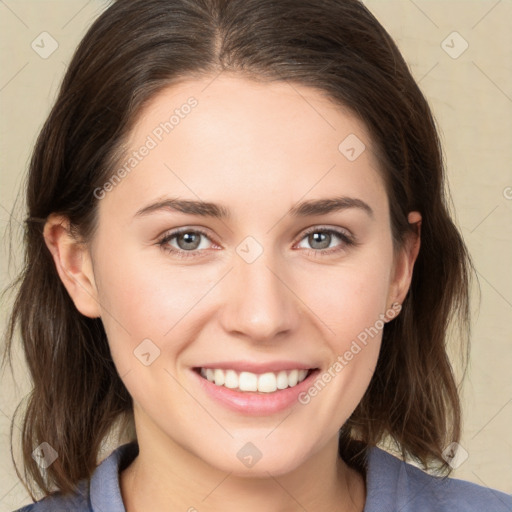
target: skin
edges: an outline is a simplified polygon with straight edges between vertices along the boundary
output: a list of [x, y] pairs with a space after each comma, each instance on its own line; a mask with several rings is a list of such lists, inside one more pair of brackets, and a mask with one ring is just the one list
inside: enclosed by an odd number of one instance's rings
[[[90, 244], [79, 244], [69, 234], [66, 218], [52, 214], [45, 227], [45, 238], [61, 278], [80, 313], [102, 319], [117, 370], [132, 397], [140, 455], [119, 476], [126, 511], [162, 510], [236, 511], [363, 510], [366, 492], [364, 478], [337, 456], [337, 433], [364, 395], [374, 371], [382, 341], [379, 332], [317, 396], [280, 413], [250, 417], [227, 409], [203, 393], [189, 369], [202, 363], [238, 359], [268, 361], [288, 359], [307, 362], [326, 371], [355, 338], [406, 296], [420, 244], [421, 214], [411, 211], [408, 221], [417, 228], [397, 254], [393, 253], [388, 200], [367, 130], [361, 121], [311, 88], [283, 83], [262, 84], [234, 75], [223, 74], [217, 78], [193, 79], [166, 89], [154, 97], [133, 129], [128, 145], [130, 151], [140, 148], [155, 128], [193, 95], [199, 103], [128, 175], [99, 201], [99, 226]], [[167, 196], [220, 203], [231, 210], [231, 219], [221, 220], [164, 209], [135, 219], [136, 211]], [[360, 199], [372, 207], [373, 217], [357, 207], [321, 215], [295, 218], [286, 213], [297, 202], [343, 195]], [[195, 257], [180, 258], [157, 245], [163, 235], [178, 227], [206, 229]], [[302, 233], [312, 226], [349, 231], [360, 245], [350, 247], [333, 234], [328, 247], [341, 249], [328, 255], [319, 254], [327, 249]], [[348, 134], [355, 134], [367, 147], [358, 158], [350, 162], [337, 148]], [[132, 353], [147, 337], [160, 349], [160, 356], [146, 367]], [[250, 264], [235, 251], [248, 235], [258, 241], [264, 252]], [[235, 455], [248, 441], [257, 446], [263, 456], [253, 467], [245, 467]], [[173, 248], [190, 251], [180, 236], [167, 243]]]

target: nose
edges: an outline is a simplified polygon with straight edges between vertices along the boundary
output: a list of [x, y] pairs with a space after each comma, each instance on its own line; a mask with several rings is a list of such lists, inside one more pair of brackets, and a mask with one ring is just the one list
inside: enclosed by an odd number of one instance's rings
[[290, 334], [297, 326], [301, 316], [300, 302], [286, 280], [290, 281], [289, 272], [284, 271], [285, 265], [278, 265], [275, 259], [271, 257], [271, 251], [264, 251], [262, 255], [250, 264], [237, 256], [234, 267], [227, 277], [226, 292], [223, 310], [221, 314], [221, 322], [225, 331], [232, 335], [246, 338], [259, 343], [272, 342], [279, 335]]

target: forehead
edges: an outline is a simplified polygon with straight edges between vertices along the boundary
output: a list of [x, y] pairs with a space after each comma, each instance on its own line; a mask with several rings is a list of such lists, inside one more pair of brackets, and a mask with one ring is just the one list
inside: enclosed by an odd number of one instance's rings
[[219, 202], [239, 200], [241, 206], [248, 200], [282, 200], [289, 203], [306, 196], [324, 195], [336, 188], [341, 193], [361, 194], [366, 189], [366, 195], [382, 194], [383, 183], [365, 124], [347, 109], [331, 101], [321, 92], [312, 88], [287, 82], [258, 82], [234, 75], [222, 74], [216, 77], [186, 80], [168, 87], [153, 96], [139, 115], [126, 145], [126, 152], [116, 168], [125, 168], [124, 177], [109, 195], [109, 202], [116, 198], [124, 204], [140, 205], [142, 199], [161, 196], [166, 193]]
[[[163, 126], [154, 125], [155, 120], [163, 124], [170, 121], [172, 131], [179, 135], [178, 127], [188, 117], [188, 125], [193, 124], [195, 133], [206, 141], [210, 134], [216, 135], [220, 129], [229, 129], [223, 135], [229, 135], [227, 142], [237, 140], [244, 142], [244, 136], [250, 133], [252, 143], [256, 133], [260, 141], [273, 146], [283, 143], [285, 139], [291, 143], [328, 137], [328, 141], [335, 142], [344, 132], [357, 133], [366, 142], [367, 146], [371, 144], [365, 125], [348, 108], [329, 99], [323, 91], [288, 81], [261, 82], [229, 73], [222, 73], [218, 76], [183, 80], [156, 93], [145, 105], [132, 132], [132, 141], [141, 140], [146, 135], [154, 132], [156, 138], [170, 134]], [[284, 126], [294, 129], [287, 132], [281, 132]]]

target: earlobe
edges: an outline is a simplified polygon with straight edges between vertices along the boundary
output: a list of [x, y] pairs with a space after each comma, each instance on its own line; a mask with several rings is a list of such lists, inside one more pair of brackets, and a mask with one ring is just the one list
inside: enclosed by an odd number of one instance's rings
[[408, 221], [412, 226], [414, 230], [408, 233], [403, 245], [396, 259], [393, 278], [390, 288], [390, 293], [388, 297], [388, 304], [396, 303], [403, 304], [412, 280], [413, 270], [420, 249], [421, 241], [421, 227], [422, 217], [418, 211], [409, 212]]
[[84, 315], [91, 318], [101, 317], [101, 313], [90, 254], [86, 244], [81, 241], [71, 232], [69, 220], [63, 216], [51, 213], [46, 222], [44, 228], [44, 239], [47, 246], [52, 255], [58, 274], [65, 287], [78, 310]]

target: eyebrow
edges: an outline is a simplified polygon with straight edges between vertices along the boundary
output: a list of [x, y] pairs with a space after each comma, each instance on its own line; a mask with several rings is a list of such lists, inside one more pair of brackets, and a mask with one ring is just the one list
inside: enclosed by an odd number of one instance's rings
[[[231, 218], [231, 213], [227, 208], [219, 204], [208, 202], [192, 200], [185, 200], [177, 198], [166, 198], [144, 207], [137, 211], [135, 217], [144, 216], [159, 211], [164, 210], [179, 211], [181, 213], [227, 220]], [[365, 212], [369, 217], [374, 218], [374, 213], [371, 207], [361, 199], [344, 196], [338, 197], [304, 201], [292, 207], [287, 213], [293, 217], [297, 217], [318, 216], [353, 208], [359, 209]]]

